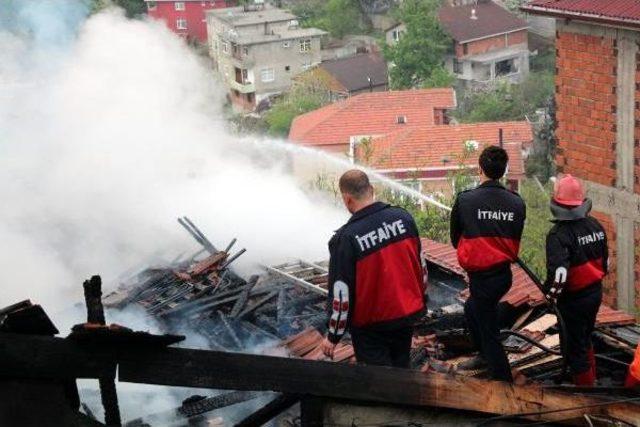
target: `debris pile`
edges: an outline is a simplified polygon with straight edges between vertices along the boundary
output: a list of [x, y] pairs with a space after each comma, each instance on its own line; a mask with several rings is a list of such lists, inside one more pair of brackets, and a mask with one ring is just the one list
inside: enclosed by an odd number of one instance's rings
[[147, 268], [121, 285], [118, 290], [104, 297], [105, 307], [120, 309], [134, 304], [142, 308], [170, 332], [194, 331], [206, 338], [211, 349], [231, 351], [250, 351], [257, 346], [279, 341], [311, 327], [322, 327], [326, 320], [325, 304], [327, 269], [323, 266], [310, 263], [298, 262], [266, 268], [265, 274], [253, 276], [246, 281], [230, 269], [231, 263], [244, 253], [244, 249], [234, 255], [230, 255], [235, 239], [223, 250], [218, 250], [187, 217], [179, 219], [180, 223], [204, 248], [185, 260], [175, 259], [169, 265]]

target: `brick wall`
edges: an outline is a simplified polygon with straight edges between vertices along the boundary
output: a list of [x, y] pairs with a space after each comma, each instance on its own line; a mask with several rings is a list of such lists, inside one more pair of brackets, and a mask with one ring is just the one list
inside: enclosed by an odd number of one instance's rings
[[471, 55], [475, 55], [498, 49], [503, 49], [510, 46], [519, 45], [528, 43], [527, 30], [500, 35], [470, 42], [465, 44], [467, 45], [467, 54], [464, 53], [464, 44], [456, 43], [456, 55], [460, 58]]
[[[594, 182], [609, 186], [616, 185], [616, 82], [617, 52], [615, 39], [611, 38], [587, 35], [558, 31], [556, 39], [557, 66], [556, 75], [556, 85], [558, 154], [556, 160], [560, 172], [567, 173]], [[601, 221], [608, 235], [611, 271], [605, 282], [605, 302], [615, 306], [617, 297], [615, 264], [616, 242], [616, 230], [613, 218], [602, 213], [594, 212], [594, 216]]]

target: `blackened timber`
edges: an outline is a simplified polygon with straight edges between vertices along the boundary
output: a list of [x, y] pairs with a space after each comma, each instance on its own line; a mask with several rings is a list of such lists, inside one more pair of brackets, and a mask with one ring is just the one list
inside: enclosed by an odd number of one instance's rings
[[334, 363], [202, 350], [174, 348], [147, 350], [132, 348], [107, 349], [93, 346], [81, 346], [69, 340], [53, 337], [7, 334], [0, 334], [0, 374], [5, 377], [50, 379], [97, 378], [118, 362], [119, 381], [149, 384], [235, 390], [267, 391], [402, 405], [441, 407], [497, 414], [538, 413], [525, 417], [537, 421], [555, 421], [580, 417], [586, 414], [609, 416], [634, 425], [640, 417], [640, 405], [627, 401], [613, 401], [611, 397], [591, 396], [558, 391], [534, 385], [517, 385], [500, 382], [435, 373], [424, 373], [403, 369]]
[[229, 316], [232, 318], [236, 318], [240, 313], [246, 304], [246, 303], [253, 288], [259, 280], [260, 276], [258, 275], [253, 275], [248, 282], [237, 301], [235, 303], [231, 311]]
[[246, 316], [251, 313], [256, 309], [260, 307], [267, 302], [278, 295], [279, 291], [277, 290], [270, 293], [258, 301], [250, 307], [248, 307], [241, 312], [238, 316], [237, 319], [242, 319]]
[[259, 427], [265, 424], [300, 401], [300, 397], [296, 395], [281, 394], [266, 405], [234, 425], [234, 427]]
[[[423, 373], [401, 369], [358, 365], [353, 366], [334, 363], [251, 355], [168, 348], [162, 352], [146, 355], [127, 354], [118, 367], [121, 381], [149, 383], [162, 385], [185, 386], [239, 390], [265, 390], [296, 394], [406, 405], [442, 407], [498, 414], [526, 414], [544, 411], [558, 411], [540, 415], [529, 415], [525, 418], [540, 421], [556, 421], [581, 416], [586, 413], [609, 416], [632, 423], [640, 419], [640, 405], [629, 402], [613, 402], [607, 398], [557, 392], [534, 385], [516, 385], [500, 382], [435, 373]], [[597, 405], [587, 409], [571, 409]]]

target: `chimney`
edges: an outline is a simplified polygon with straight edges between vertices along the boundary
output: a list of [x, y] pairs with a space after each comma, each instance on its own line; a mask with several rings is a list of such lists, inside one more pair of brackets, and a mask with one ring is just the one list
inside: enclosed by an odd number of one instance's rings
[[471, 14], [470, 19], [473, 20], [477, 20], [478, 18], [476, 13], [476, 9], [474, 7], [471, 11]]

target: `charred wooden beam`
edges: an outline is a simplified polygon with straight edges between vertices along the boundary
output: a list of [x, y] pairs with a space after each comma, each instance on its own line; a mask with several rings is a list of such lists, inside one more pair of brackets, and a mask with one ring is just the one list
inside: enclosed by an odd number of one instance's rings
[[281, 394], [266, 405], [237, 423], [234, 427], [259, 427], [265, 424], [300, 401], [300, 397], [296, 395], [285, 394]]
[[[121, 420], [117, 392], [115, 382], [115, 372], [99, 377], [99, 383], [101, 398], [105, 413], [105, 424], [108, 426], [121, 426]], [[104, 309], [102, 303], [102, 299], [101, 280], [100, 276], [92, 276], [90, 280], [85, 281], [83, 285], [84, 289], [84, 293], [87, 310], [87, 322], [105, 325]]]
[[534, 385], [517, 385], [493, 381], [434, 373], [423, 373], [402, 369], [343, 364], [233, 353], [175, 348], [147, 350], [130, 346], [112, 349], [79, 345], [68, 340], [57, 338], [0, 333], [0, 375], [7, 377], [57, 379], [87, 377], [95, 378], [117, 361], [120, 381], [161, 385], [236, 390], [266, 391], [402, 405], [440, 407], [507, 415], [526, 414], [525, 418], [538, 421], [557, 421], [588, 414], [608, 416], [633, 424], [640, 418], [640, 405], [628, 400], [615, 401], [612, 397], [593, 396], [563, 392]]

